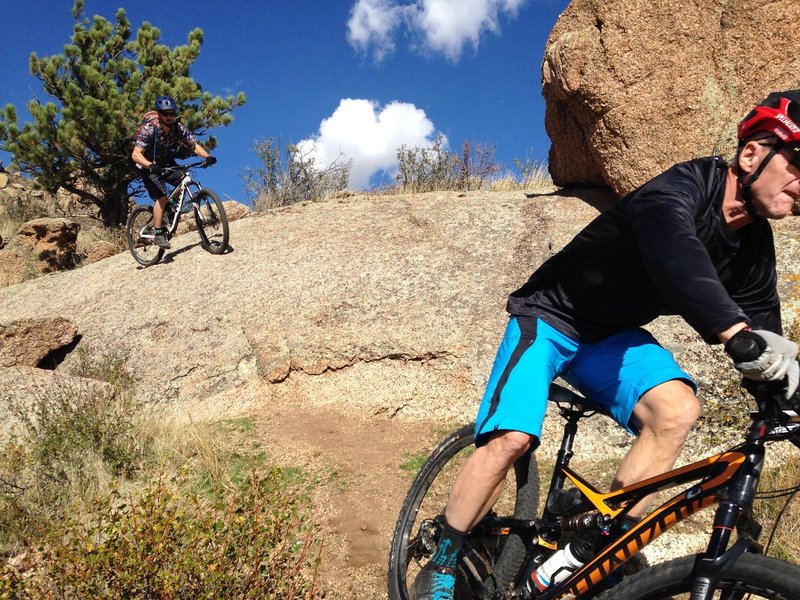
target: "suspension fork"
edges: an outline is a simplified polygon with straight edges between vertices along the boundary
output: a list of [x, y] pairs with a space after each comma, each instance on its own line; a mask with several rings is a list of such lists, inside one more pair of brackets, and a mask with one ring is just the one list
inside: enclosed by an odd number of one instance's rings
[[[765, 454], [763, 435], [766, 425], [762, 422], [754, 422], [748, 435], [745, 453], [747, 457], [732, 481], [717, 494], [722, 499], [715, 515], [711, 537], [705, 554], [695, 564], [695, 578], [690, 600], [710, 600], [717, 585], [742, 554], [755, 545], [761, 528], [750, 516], [757, 489]], [[739, 530], [739, 540], [728, 549], [730, 538], [734, 528]], [[734, 596], [722, 596], [727, 599]]]

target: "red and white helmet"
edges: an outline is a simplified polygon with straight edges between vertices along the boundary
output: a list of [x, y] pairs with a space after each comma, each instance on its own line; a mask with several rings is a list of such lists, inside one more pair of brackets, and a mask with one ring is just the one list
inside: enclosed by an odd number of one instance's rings
[[[772, 147], [754, 171], [748, 174], [737, 170], [737, 180], [740, 185], [745, 206], [752, 219], [759, 218], [753, 205], [751, 187], [777, 152], [787, 147], [795, 158], [800, 152], [800, 89], [781, 92], [773, 92], [753, 109], [738, 125], [737, 134], [740, 152], [747, 142], [759, 134], [765, 134], [779, 138], [770, 144], [759, 143]], [[794, 166], [796, 158], [789, 160]], [[739, 155], [737, 151], [737, 167]]]
[[792, 90], [772, 93], [749, 113], [738, 125], [737, 135], [741, 145], [756, 134], [761, 133], [773, 134], [785, 143], [800, 142], [800, 90]]

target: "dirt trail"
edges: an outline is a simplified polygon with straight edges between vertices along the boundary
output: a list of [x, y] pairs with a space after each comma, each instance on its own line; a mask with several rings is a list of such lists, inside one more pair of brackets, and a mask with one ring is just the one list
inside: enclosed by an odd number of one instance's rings
[[286, 464], [298, 464], [320, 476], [321, 484], [314, 490], [315, 517], [325, 533], [321, 584], [330, 598], [386, 599], [386, 567], [392, 531], [401, 505], [412, 479], [412, 474], [400, 467], [406, 455], [431, 450], [450, 427], [442, 423], [406, 421], [357, 415], [345, 415], [329, 408], [304, 406], [283, 402], [271, 402], [269, 407], [255, 410], [259, 438], [265, 449], [277, 460]]

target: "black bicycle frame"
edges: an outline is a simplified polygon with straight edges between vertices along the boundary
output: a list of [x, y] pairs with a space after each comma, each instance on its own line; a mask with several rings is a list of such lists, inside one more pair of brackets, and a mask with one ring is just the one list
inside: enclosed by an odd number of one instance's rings
[[[724, 452], [675, 470], [608, 493], [601, 493], [568, 467], [577, 419], [584, 415], [578, 410], [567, 416], [564, 438], [557, 462], [552, 484], [560, 486], [568, 478], [581, 490], [598, 512], [610, 522], [622, 517], [639, 501], [650, 494], [694, 481], [698, 483], [681, 492], [649, 514], [635, 526], [600, 550], [594, 558], [560, 584], [542, 594], [539, 600], [561, 600], [583, 595], [653, 540], [682, 520], [711, 505], [719, 502], [707, 550], [696, 566], [695, 579], [691, 600], [708, 600], [717, 584], [742, 553], [749, 549], [760, 552], [760, 547], [756, 542], [761, 527], [751, 519], [751, 510], [765, 453], [764, 442], [770, 425], [762, 421], [754, 421], [745, 443], [739, 448]], [[739, 541], [729, 550], [728, 545], [734, 526], [739, 530]], [[550, 547], [546, 539], [542, 545]]]

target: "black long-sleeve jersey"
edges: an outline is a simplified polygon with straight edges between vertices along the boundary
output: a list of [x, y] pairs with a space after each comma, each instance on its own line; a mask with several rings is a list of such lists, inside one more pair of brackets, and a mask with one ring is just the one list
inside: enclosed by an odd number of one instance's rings
[[660, 315], [680, 314], [708, 343], [718, 342], [714, 334], [742, 320], [757, 328], [782, 333], [772, 230], [766, 219], [758, 219], [732, 233], [721, 214], [728, 164], [716, 156], [677, 164], [627, 196], [587, 225], [567, 246], [544, 263], [521, 288], [510, 295], [506, 309], [513, 315], [537, 315], [580, 342], [594, 342], [626, 328], [642, 326]]

